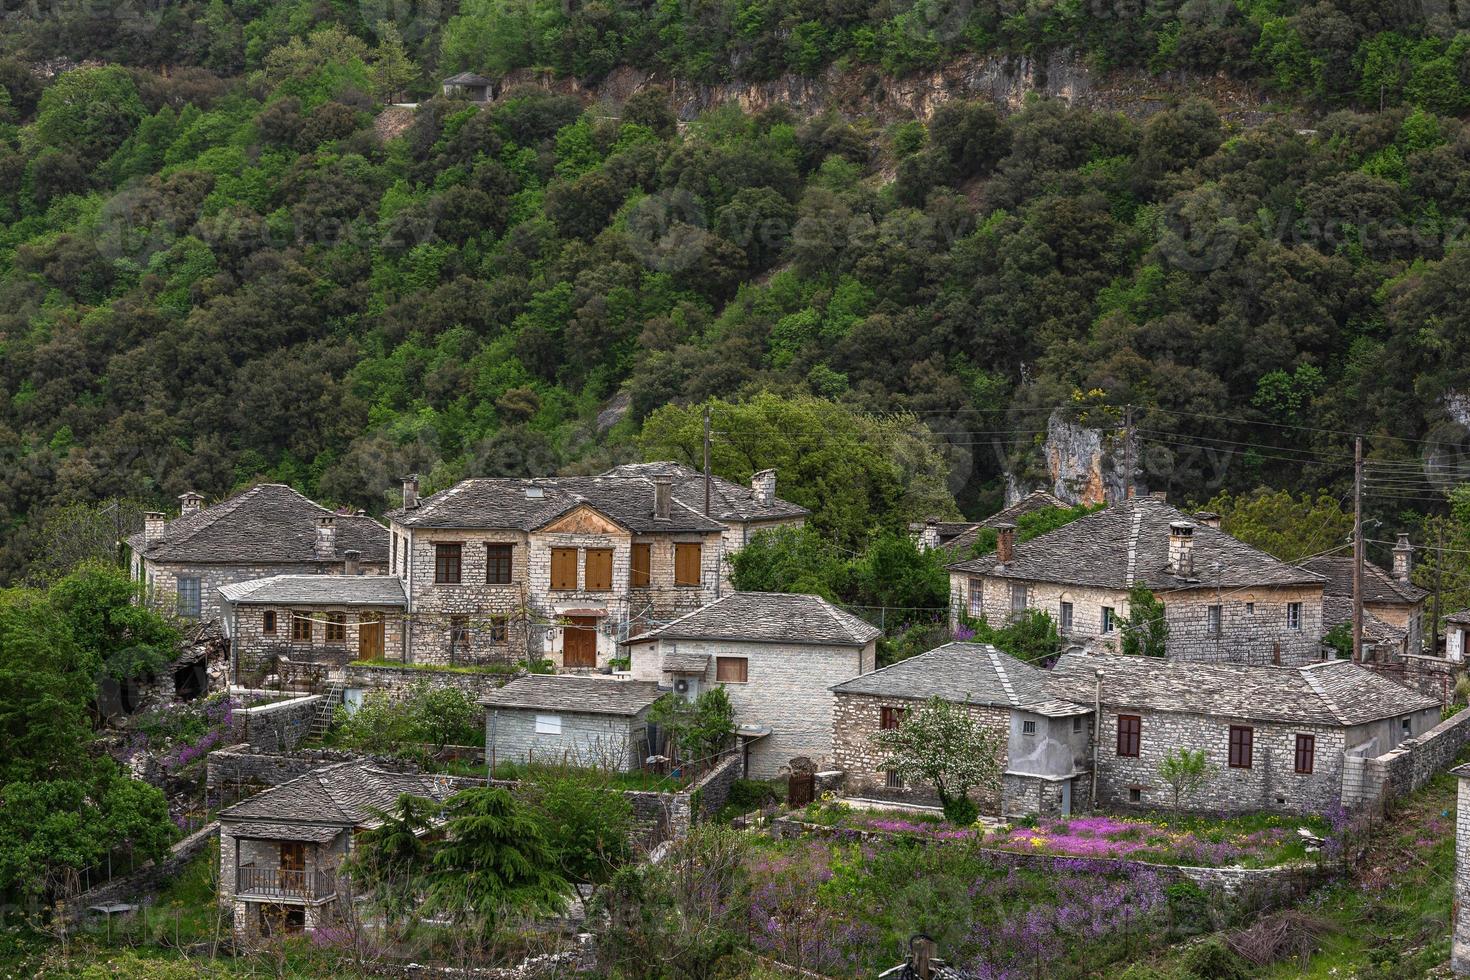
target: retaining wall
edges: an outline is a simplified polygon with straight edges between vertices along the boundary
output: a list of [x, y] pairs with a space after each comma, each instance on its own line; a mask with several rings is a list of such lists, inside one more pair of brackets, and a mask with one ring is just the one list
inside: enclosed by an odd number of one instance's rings
[[369, 665], [350, 663], [344, 669], [344, 687], [365, 692], [383, 691], [394, 701], [405, 701], [416, 686], [423, 684], [435, 690], [449, 688], [458, 689], [476, 701], [517, 675], [510, 673], [477, 672], [382, 665]]
[[1449, 768], [1470, 739], [1470, 707], [1417, 736], [1406, 740], [1390, 752], [1371, 758], [1349, 756], [1344, 759], [1342, 802], [1345, 807], [1379, 806], [1417, 790], [1439, 773]]
[[255, 707], [234, 709], [231, 714], [231, 739], [265, 751], [288, 751], [297, 747], [309, 736], [313, 721], [322, 709], [323, 695], [305, 695]]
[[129, 874], [117, 877], [106, 883], [81, 894], [68, 903], [64, 913], [70, 922], [78, 920], [90, 906], [120, 903], [141, 904], [141, 899], [153, 895], [178, 874], [215, 839], [220, 826], [216, 820], [172, 845], [167, 855], [159, 861], [151, 861]]

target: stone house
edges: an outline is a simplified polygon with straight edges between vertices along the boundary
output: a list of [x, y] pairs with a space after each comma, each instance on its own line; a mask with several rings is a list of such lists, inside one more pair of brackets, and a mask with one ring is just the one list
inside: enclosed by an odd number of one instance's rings
[[[802, 526], [809, 515], [808, 509], [776, 497], [776, 469], [767, 469], [754, 473], [747, 487], [711, 475], [708, 516], [724, 525], [722, 548], [726, 558], [738, 552], [758, 531], [785, 526]], [[702, 473], [686, 465], [670, 461], [624, 464], [605, 471], [604, 477], [640, 479], [670, 478], [674, 500], [701, 514], [705, 513], [705, 481]], [[729, 590], [729, 563], [723, 561], [721, 569], [723, 587]]]
[[192, 492], [181, 495], [181, 515], [170, 521], [157, 511], [146, 514], [144, 529], [126, 540], [132, 578], [143, 583], [152, 601], [189, 620], [217, 620], [221, 613], [219, 587], [276, 575], [342, 573], [355, 551], [355, 571], [364, 574], [384, 574], [388, 563], [388, 533], [381, 524], [362, 514], [337, 514], [282, 484], [260, 484], [214, 506], [205, 507], [202, 495]]
[[1462, 664], [1470, 650], [1470, 624], [1470, 609], [1452, 613], [1444, 617], [1446, 635], [1445, 646], [1445, 658]]
[[1068, 645], [1107, 651], [1120, 648], [1120, 622], [1129, 615], [1129, 590], [1138, 582], [1147, 586], [1162, 600], [1169, 629], [1168, 656], [1179, 659], [1263, 664], [1311, 662], [1321, 658], [1324, 577], [1319, 574], [1285, 563], [1222, 532], [1214, 514], [1192, 519], [1159, 498], [1135, 496], [1021, 544], [1016, 542], [1014, 525], [999, 525], [996, 553], [950, 564], [952, 625], [959, 626], [962, 615], [1000, 623], [1028, 609], [1049, 613]]
[[350, 573], [339, 575], [279, 575], [220, 587], [223, 630], [230, 644], [235, 683], [245, 683], [239, 678], [267, 672], [280, 657], [288, 661], [344, 663], [351, 660], [403, 660], [405, 596], [402, 580], [392, 575], [359, 576]]
[[[1422, 653], [1424, 608], [1428, 592], [1412, 583], [1413, 551], [1406, 534], [1401, 534], [1393, 551], [1393, 569], [1391, 573], [1370, 562], [1363, 563], [1364, 658], [1381, 662], [1398, 662], [1406, 655]], [[1351, 624], [1353, 604], [1353, 557], [1346, 555], [1334, 555], [1304, 560], [1301, 567], [1324, 577], [1323, 628], [1326, 633], [1342, 623]]]
[[484, 695], [479, 702], [486, 710], [486, 756], [492, 766], [500, 762], [563, 764], [627, 772], [640, 769], [644, 760], [658, 750], [649, 744], [649, 710], [668, 693], [655, 683], [610, 678], [557, 675], [526, 675]]
[[337, 904], [352, 895], [340, 867], [352, 851], [355, 832], [377, 825], [376, 812], [388, 810], [405, 793], [443, 802], [456, 788], [452, 779], [430, 775], [383, 772], [360, 760], [326, 766], [266, 790], [219, 812], [219, 902], [232, 911], [236, 940], [244, 945], [275, 930], [309, 933], [336, 920], [342, 909]]
[[923, 523], [911, 523], [909, 529], [921, 550], [942, 549], [955, 561], [970, 558], [982, 531], [1013, 523], [1026, 514], [1051, 508], [1062, 509], [1070, 506], [1047, 491], [1037, 489], [1004, 509], [979, 521], [946, 522], [933, 518]]
[[1439, 703], [1349, 661], [1335, 660], [1290, 667], [1199, 663], [1143, 657], [1065, 653], [1051, 670], [1045, 689], [1055, 698], [1101, 705], [1093, 749], [1097, 804], [1105, 806], [1172, 807], [1172, 789], [1157, 772], [1161, 760], [1176, 749], [1203, 750], [1212, 769], [1207, 785], [1180, 803], [1183, 808], [1210, 812], [1267, 811], [1322, 814], [1341, 803], [1345, 757], [1376, 757], [1439, 723]]
[[463, 664], [545, 658], [560, 670], [590, 670], [607, 667], [618, 652], [618, 642], [640, 624], [672, 618], [712, 602], [720, 593], [723, 525], [675, 499], [671, 478], [574, 477], [526, 479], [471, 479], [420, 500], [415, 477], [404, 480], [404, 506], [389, 513], [389, 570], [404, 581], [407, 598], [407, 656], [414, 663]]
[[660, 683], [689, 699], [712, 685], [723, 685], [733, 707], [750, 778], [765, 779], [778, 776], [793, 758], [804, 757], [824, 766], [832, 758], [832, 686], [876, 668], [876, 642], [882, 631], [815, 595], [733, 592], [697, 611], [626, 640], [633, 679]]
[[986, 644], [953, 642], [833, 686], [833, 762], [845, 774], [846, 789], [865, 797], [932, 800], [932, 787], [908, 785], [887, 768], [875, 740], [881, 730], [898, 727], [905, 715], [935, 696], [966, 707], [971, 716], [990, 731], [995, 740], [1002, 778], [996, 791], [976, 800], [984, 813], [1011, 815], [1030, 813], [1065, 816], [1088, 806], [1091, 762], [1088, 752], [1093, 714], [1091, 706], [1052, 697], [1046, 689], [1047, 672]]
[[494, 80], [473, 72], [465, 71], [444, 79], [441, 85], [441, 90], [445, 98], [465, 100], [482, 103], [490, 101], [494, 96]]

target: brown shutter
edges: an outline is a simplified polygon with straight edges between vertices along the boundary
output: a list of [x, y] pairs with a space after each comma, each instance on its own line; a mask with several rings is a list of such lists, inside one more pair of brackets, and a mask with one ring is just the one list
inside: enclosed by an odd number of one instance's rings
[[577, 586], [577, 550], [570, 548], [553, 548], [551, 554], [551, 589], [556, 590], [575, 590]]
[[612, 587], [613, 552], [608, 549], [588, 549], [585, 553], [585, 589], [589, 591], [609, 591]]
[[701, 566], [701, 546], [697, 544], [681, 544], [675, 544], [675, 584], [683, 586], [698, 586], [702, 583]]
[[630, 588], [648, 588], [651, 584], [651, 545], [647, 543], [635, 543], [632, 547], [630, 571]]
[[743, 657], [716, 657], [716, 680], [720, 682], [733, 682], [742, 683], [748, 681], [748, 659]]

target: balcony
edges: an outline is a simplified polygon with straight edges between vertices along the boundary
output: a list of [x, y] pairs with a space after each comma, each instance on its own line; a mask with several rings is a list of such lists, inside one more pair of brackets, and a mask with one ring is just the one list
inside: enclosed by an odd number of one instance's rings
[[337, 890], [335, 873], [318, 870], [293, 870], [273, 868], [239, 867], [237, 871], [237, 897], [248, 898], [295, 899], [305, 901], [316, 901], [334, 897]]

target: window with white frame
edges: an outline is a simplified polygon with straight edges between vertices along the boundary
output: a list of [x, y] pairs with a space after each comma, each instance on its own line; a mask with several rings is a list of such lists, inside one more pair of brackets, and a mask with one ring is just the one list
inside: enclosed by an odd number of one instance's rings
[[1114, 631], [1115, 627], [1115, 611], [1113, 607], [1109, 607], [1103, 606], [1101, 612], [1102, 633], [1106, 634]]
[[1207, 634], [1212, 637], [1220, 637], [1222, 630], [1222, 607], [1219, 605], [1209, 605], [1206, 610], [1207, 614], [1206, 620], [1207, 630]]
[[1061, 601], [1059, 608], [1059, 622], [1060, 628], [1064, 631], [1070, 631], [1073, 627], [1073, 604], [1069, 601]]
[[1287, 603], [1287, 629], [1300, 630], [1302, 627], [1302, 603], [1298, 602]]
[[535, 717], [535, 733], [539, 735], [562, 735], [562, 721], [560, 715], [538, 714]]
[[970, 578], [968, 584], [969, 614], [976, 617], [984, 615], [983, 598], [983, 580], [979, 578]]
[[196, 577], [180, 577], [176, 580], [177, 602], [177, 614], [182, 617], [196, 619], [201, 616], [201, 580]]

